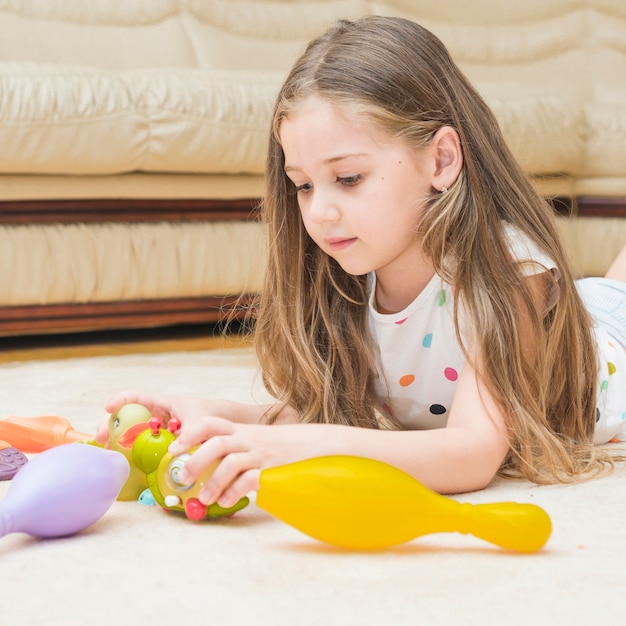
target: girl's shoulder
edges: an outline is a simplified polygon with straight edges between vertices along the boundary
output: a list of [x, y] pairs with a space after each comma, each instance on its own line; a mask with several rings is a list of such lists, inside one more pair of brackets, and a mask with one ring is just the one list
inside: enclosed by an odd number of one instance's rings
[[514, 261], [523, 264], [525, 275], [532, 275], [548, 271], [558, 270], [555, 260], [544, 251], [527, 235], [516, 226], [508, 222], [503, 222], [504, 231], [508, 241], [508, 246], [511, 257]]

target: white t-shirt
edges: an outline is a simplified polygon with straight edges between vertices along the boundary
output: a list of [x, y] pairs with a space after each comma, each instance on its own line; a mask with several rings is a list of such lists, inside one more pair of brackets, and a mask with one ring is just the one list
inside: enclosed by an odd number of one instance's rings
[[414, 301], [402, 312], [391, 314], [380, 314], [375, 307], [375, 277], [372, 277], [372, 288], [370, 296], [370, 328], [378, 349], [379, 373], [377, 392], [384, 401], [384, 408], [406, 429], [429, 429], [442, 427], [446, 425], [457, 381], [465, 360], [455, 334], [452, 313], [451, 288], [435, 275]]
[[594, 443], [605, 443], [613, 439], [626, 442], [626, 349], [603, 328], [598, 325], [594, 327], [594, 332], [598, 346], [600, 365], [597, 398], [597, 408]]
[[[390, 314], [380, 314], [375, 307], [375, 274], [370, 276], [369, 316], [370, 329], [377, 349], [378, 371], [377, 391], [387, 411], [406, 429], [428, 429], [445, 427], [456, 388], [457, 380], [466, 361], [457, 339], [453, 318], [453, 296], [451, 287], [436, 274], [413, 302], [401, 312]], [[611, 347], [601, 331], [596, 330], [596, 337], [599, 343], [600, 375], [598, 395], [598, 407], [600, 419], [596, 425], [596, 443], [604, 442], [618, 435], [619, 427], [623, 425], [621, 400], [613, 397], [610, 392], [616, 385], [607, 388], [603, 373], [610, 369], [610, 358], [617, 359], [616, 351], [626, 352], [619, 346]], [[511, 254], [514, 259], [528, 261], [525, 271], [528, 275], [547, 270], [558, 271], [553, 260], [536, 247], [532, 241], [507, 224], [505, 228], [509, 236]], [[462, 310], [459, 321], [463, 329]]]

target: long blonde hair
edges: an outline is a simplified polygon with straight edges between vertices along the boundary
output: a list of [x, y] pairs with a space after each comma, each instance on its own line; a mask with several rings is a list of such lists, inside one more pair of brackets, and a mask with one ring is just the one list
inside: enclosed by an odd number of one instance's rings
[[[592, 445], [598, 365], [590, 320], [577, 294], [570, 266], [559, 240], [551, 207], [537, 193], [507, 147], [492, 112], [452, 60], [442, 42], [418, 24], [398, 18], [374, 16], [352, 22], [340, 21], [311, 43], [291, 71], [277, 98], [269, 142], [263, 215], [269, 227], [269, 258], [265, 282], [257, 308], [256, 345], [266, 388], [283, 403], [294, 407], [304, 422], [340, 423], [375, 428], [395, 426], [385, 419], [375, 390], [376, 366], [367, 320], [367, 278], [346, 274], [335, 261], [320, 250], [304, 230], [293, 185], [284, 172], [284, 155], [279, 139], [280, 122], [307, 97], [314, 95], [365, 114], [391, 136], [417, 148], [427, 145], [440, 127], [449, 126], [458, 132], [464, 156], [463, 170], [448, 194], [433, 193], [425, 206], [416, 235], [438, 274], [454, 288], [456, 307], [455, 322], [462, 302], [477, 352], [469, 355], [506, 416], [512, 447], [500, 472], [542, 482], [574, 480], [612, 461], [608, 455]], [[561, 273], [553, 286], [559, 296], [545, 312], [537, 312], [520, 266], [509, 259], [503, 223], [513, 224], [553, 260]], [[523, 349], [520, 334], [520, 303], [530, 319], [536, 347], [531, 356]]]

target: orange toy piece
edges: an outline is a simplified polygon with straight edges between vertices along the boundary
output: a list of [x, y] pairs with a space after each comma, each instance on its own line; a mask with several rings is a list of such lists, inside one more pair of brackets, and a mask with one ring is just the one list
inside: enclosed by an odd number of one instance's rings
[[75, 430], [72, 425], [66, 418], [59, 416], [40, 416], [38, 417], [10, 417], [0, 420], [0, 439], [6, 440], [14, 447], [22, 452], [30, 452], [37, 453], [58, 445], [91, 439], [93, 435], [80, 432]]

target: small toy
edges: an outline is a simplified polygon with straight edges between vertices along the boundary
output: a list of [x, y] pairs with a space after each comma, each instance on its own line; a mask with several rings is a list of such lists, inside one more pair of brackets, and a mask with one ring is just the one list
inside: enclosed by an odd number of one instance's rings
[[123, 406], [109, 417], [109, 443], [110, 449], [120, 452], [125, 456], [130, 465], [130, 471], [128, 479], [120, 491], [118, 500], [138, 500], [143, 492], [148, 488], [146, 473], [137, 467], [132, 458], [132, 449], [137, 436], [150, 428], [149, 421], [152, 417], [150, 411], [142, 405], [131, 403]]
[[6, 441], [0, 440], [0, 481], [8, 480], [12, 479], [17, 472], [28, 460], [26, 456]]
[[0, 502], [0, 537], [13, 532], [22, 532], [41, 538], [58, 537], [72, 535], [92, 524], [105, 514], [115, 500], [128, 475], [130, 465], [120, 453], [91, 446], [67, 444], [55, 447], [43, 452], [32, 459], [15, 475], [4, 498]]
[[139, 503], [145, 506], [157, 506], [157, 503], [150, 489], [146, 488], [140, 495], [138, 499]]
[[503, 548], [524, 552], [534, 552], [544, 546], [551, 533], [551, 520], [543, 509], [535, 505], [510, 502], [487, 504], [460, 503], [432, 491], [403, 471], [379, 461], [349, 456], [330, 456], [311, 459], [263, 470], [260, 475], [260, 487], [256, 501], [259, 507], [315, 539], [345, 548], [371, 550], [400, 544], [429, 533], [454, 532], [469, 533]]
[[67, 443], [89, 439], [92, 435], [76, 431], [66, 418], [59, 416], [41, 416], [39, 417], [10, 417], [0, 420], [0, 439], [4, 439], [14, 447], [23, 452], [41, 452], [55, 446]]
[[168, 451], [168, 447], [175, 438], [171, 431], [176, 432], [181, 424], [174, 418], [170, 419], [167, 430], [162, 429], [160, 420], [153, 417], [150, 421], [150, 429], [138, 434], [132, 449], [132, 462], [146, 474], [148, 486], [157, 504], [166, 510], [184, 512], [188, 519], [196, 521], [206, 518], [215, 518], [229, 516], [244, 508], [250, 502], [247, 497], [240, 499], [233, 507], [224, 508], [216, 503], [207, 506], [201, 503], [197, 495], [214, 468], [207, 469], [201, 478], [191, 485], [183, 485], [177, 478], [178, 472], [193, 451], [174, 457]]

